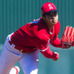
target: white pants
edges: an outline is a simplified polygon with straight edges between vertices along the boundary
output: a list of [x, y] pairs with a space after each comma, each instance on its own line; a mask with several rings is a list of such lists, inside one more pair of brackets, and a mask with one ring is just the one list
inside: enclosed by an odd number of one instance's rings
[[10, 36], [12, 35], [8, 35], [7, 39], [6, 40], [1, 54], [0, 59], [0, 74], [9, 74], [9, 72], [13, 66], [14, 66], [17, 61], [19, 61], [21, 67], [24, 73], [25, 74], [37, 74], [38, 70], [38, 55], [39, 51], [38, 50], [34, 52], [30, 53], [24, 53], [26, 54], [19, 52], [21, 51], [19, 51], [13, 48], [15, 47], [11, 45], [7, 42], [10, 40]]

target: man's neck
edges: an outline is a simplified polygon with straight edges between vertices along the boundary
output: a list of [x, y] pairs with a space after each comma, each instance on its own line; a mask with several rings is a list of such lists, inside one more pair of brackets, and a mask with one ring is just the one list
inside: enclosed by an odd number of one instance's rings
[[44, 18], [42, 18], [44, 22], [45, 22], [49, 29], [50, 31], [53, 27], [55, 25], [50, 23], [50, 25], [46, 22]]

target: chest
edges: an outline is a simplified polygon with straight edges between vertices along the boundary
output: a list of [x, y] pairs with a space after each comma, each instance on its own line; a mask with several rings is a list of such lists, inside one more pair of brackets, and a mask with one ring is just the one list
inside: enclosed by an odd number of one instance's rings
[[48, 39], [52, 40], [56, 34], [56, 28], [54, 27], [53, 26], [52, 30], [49, 31], [48, 29], [43, 29], [37, 30], [35, 29], [34, 33], [35, 31], [35, 36], [41, 40], [50, 40]]
[[56, 34], [56, 30], [55, 25], [52, 29], [52, 30], [49, 31], [49, 38], [52, 39], [54, 38]]

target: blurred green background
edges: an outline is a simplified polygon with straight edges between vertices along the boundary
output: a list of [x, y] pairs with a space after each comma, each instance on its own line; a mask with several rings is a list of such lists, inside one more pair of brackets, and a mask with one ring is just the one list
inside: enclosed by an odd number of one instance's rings
[[[0, 53], [3, 47], [4, 42], [8, 34], [9, 34], [15, 31], [20, 27], [24, 25], [29, 22], [31, 22], [34, 20], [32, 19], [37, 19], [41, 17], [41, 6], [46, 2], [53, 2], [56, 6], [58, 11], [59, 19], [61, 26], [60, 32], [59, 34], [59, 38], [61, 38], [63, 31], [67, 25], [72, 26], [74, 27], [74, 0], [0, 0]], [[71, 49], [65, 50], [58, 48], [56, 48], [50, 45], [51, 50], [58, 52], [60, 55], [60, 56], [59, 60], [55, 62], [56, 61], [53, 61], [50, 59], [45, 58], [40, 52], [39, 55], [39, 70], [38, 74], [74, 74], [74, 57], [73, 59], [74, 55], [74, 47], [69, 48]], [[23, 74], [23, 72], [21, 68], [20, 68], [21, 70], [19, 74]], [[18, 65], [20, 67], [19, 63], [17, 61], [16, 65]]]

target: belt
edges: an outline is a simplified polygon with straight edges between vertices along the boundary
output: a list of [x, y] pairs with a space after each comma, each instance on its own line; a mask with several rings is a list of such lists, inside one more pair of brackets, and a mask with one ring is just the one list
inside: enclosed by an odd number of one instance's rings
[[22, 49], [18, 49], [14, 44], [14, 43], [11, 42], [13, 41], [8, 41], [10, 45], [14, 45], [14, 47], [13, 48], [21, 52], [22, 53], [26, 53], [26, 51]]

